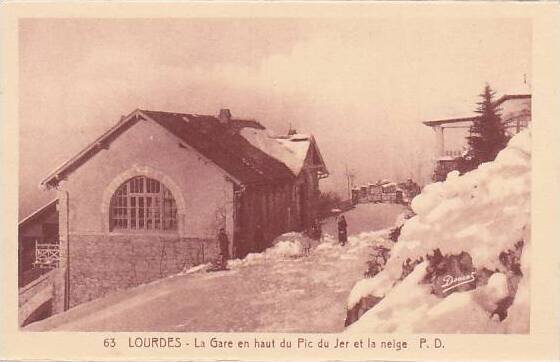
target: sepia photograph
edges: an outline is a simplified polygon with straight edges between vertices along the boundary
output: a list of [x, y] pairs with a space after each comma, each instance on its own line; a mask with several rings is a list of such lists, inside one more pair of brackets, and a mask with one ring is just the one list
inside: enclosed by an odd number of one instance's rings
[[556, 149], [560, 148], [560, 5], [552, 2], [286, 2], [103, 2], [41, 3], [12, 1], [0, 4], [0, 216], [0, 360], [13, 361], [410, 361], [423, 360], [548, 361], [560, 359], [560, 306], [558, 237], [560, 170]]
[[530, 329], [531, 223], [532, 21], [522, 18], [401, 19], [397, 18], [33, 18], [21, 19], [18, 26], [19, 102], [18, 320], [21, 331], [376, 333], [527, 334]]

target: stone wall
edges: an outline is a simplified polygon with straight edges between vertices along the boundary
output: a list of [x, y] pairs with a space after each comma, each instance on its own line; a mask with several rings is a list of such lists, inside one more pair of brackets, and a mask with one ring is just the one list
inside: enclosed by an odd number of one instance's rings
[[180, 272], [193, 266], [207, 262], [216, 258], [218, 254], [217, 241], [209, 239], [185, 238], [168, 235], [148, 235], [123, 234], [119, 235], [71, 235], [70, 258], [70, 307], [105, 295], [113, 291], [125, 289], [156, 280]]

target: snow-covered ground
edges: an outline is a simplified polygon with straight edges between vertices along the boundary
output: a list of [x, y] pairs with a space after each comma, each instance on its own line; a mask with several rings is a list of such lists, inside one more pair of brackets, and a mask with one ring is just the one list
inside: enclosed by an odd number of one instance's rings
[[[405, 222], [399, 238], [384, 269], [372, 279], [365, 279], [357, 283], [349, 298], [348, 308], [352, 308], [365, 296], [375, 297], [382, 300], [370, 309], [348, 328], [346, 332], [389, 333], [529, 333], [529, 262], [530, 246], [531, 134], [529, 129], [515, 136], [493, 162], [483, 164], [473, 171], [461, 176], [454, 172], [448, 175], [447, 181], [428, 185], [412, 203], [412, 208], [417, 215]], [[444, 256], [464, 254], [461, 263], [475, 268], [476, 278], [476, 289], [464, 290], [438, 297], [432, 292], [437, 284], [435, 269], [428, 270], [429, 261], [427, 255], [434, 260], [443, 260], [431, 256], [436, 248]], [[423, 261], [409, 274], [403, 275], [403, 263], [406, 259]], [[502, 252], [509, 250], [518, 257], [521, 253], [520, 268], [503, 256]], [[457, 269], [447, 268], [440, 276], [447, 277]], [[468, 282], [471, 272], [466, 275], [459, 275], [457, 279], [462, 278]], [[506, 310], [507, 316], [499, 317]]]
[[[349, 235], [378, 230], [394, 225], [396, 216], [395, 215], [399, 216], [403, 211], [404, 209], [402, 205], [394, 204], [379, 204], [367, 203], [357, 205], [359, 211], [357, 212], [352, 211], [344, 214], [348, 225], [348, 233]], [[337, 235], [337, 229], [335, 216], [328, 218], [323, 226], [323, 232], [333, 235]]]
[[[305, 241], [300, 234], [287, 234], [273, 247], [260, 254], [249, 255], [245, 260], [230, 261], [230, 271], [208, 273], [201, 271], [171, 277], [121, 292], [81, 305], [66, 312], [29, 325], [26, 330], [134, 331], [230, 331], [303, 332], [335, 332], [344, 330], [347, 297], [355, 282], [362, 277], [372, 246], [379, 242], [387, 242], [379, 237], [387, 232], [371, 232], [392, 226], [403, 211], [402, 205], [361, 205], [345, 214], [349, 225], [349, 243], [341, 248], [332, 237], [326, 236], [319, 245], [314, 244], [310, 256], [302, 258], [301, 249]], [[334, 220], [330, 219], [324, 226], [324, 231], [332, 234]]]

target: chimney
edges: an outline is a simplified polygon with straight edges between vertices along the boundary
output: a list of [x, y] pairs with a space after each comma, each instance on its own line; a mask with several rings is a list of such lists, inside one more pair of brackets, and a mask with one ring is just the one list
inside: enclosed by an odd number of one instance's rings
[[230, 109], [220, 109], [220, 110], [218, 117], [219, 121], [220, 119], [220, 123], [225, 124], [229, 123], [231, 119], [231, 114]]

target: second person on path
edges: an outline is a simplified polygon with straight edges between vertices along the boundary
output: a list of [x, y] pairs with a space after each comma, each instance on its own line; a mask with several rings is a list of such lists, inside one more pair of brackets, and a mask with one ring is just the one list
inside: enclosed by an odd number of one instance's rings
[[347, 240], [347, 223], [345, 219], [344, 215], [341, 215], [338, 221], [338, 237], [339, 243], [343, 246], [346, 244]]

